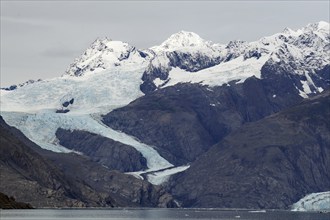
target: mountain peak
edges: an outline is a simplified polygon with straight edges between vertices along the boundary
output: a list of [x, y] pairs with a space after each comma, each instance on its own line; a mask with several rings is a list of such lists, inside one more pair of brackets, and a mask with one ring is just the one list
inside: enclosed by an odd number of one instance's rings
[[91, 45], [105, 44], [106, 43], [111, 41], [113, 40], [107, 37], [98, 37], [98, 39], [97, 37], [95, 41], [94, 39], [94, 41]]
[[313, 31], [324, 32], [328, 34], [329, 34], [329, 22], [323, 21], [318, 21], [320, 22], [311, 23], [307, 25], [304, 29], [305, 30], [309, 30]]
[[298, 36], [303, 33], [314, 32], [318, 32], [324, 34], [329, 34], [329, 23], [325, 21], [318, 21], [320, 22], [311, 23], [300, 29], [294, 30], [288, 27], [283, 30], [282, 33], [289, 35]]
[[119, 41], [114, 41], [108, 38], [97, 38], [83, 54], [74, 61], [66, 71], [66, 75], [76, 76], [80, 76], [87, 72], [99, 71], [105, 69], [112, 68], [115, 66], [120, 66], [120, 62], [126, 60], [136, 53], [136, 48], [125, 42]]
[[155, 48], [158, 48], [164, 50], [176, 50], [176, 49], [196, 47], [202, 46], [208, 43], [208, 42], [203, 39], [197, 34], [193, 32], [184, 31], [180, 31], [174, 34], [173, 34], [159, 46]]
[[129, 48], [132, 47], [132, 46], [125, 42], [119, 41], [115, 41], [106, 37], [102, 38], [97, 38], [90, 46], [87, 50], [98, 51], [104, 51], [108, 50], [112, 52], [118, 51], [119, 52], [120, 52], [127, 49], [125, 48]]
[[286, 27], [282, 32], [282, 33], [290, 35], [292, 35], [296, 34], [296, 31], [291, 29], [292, 28]]

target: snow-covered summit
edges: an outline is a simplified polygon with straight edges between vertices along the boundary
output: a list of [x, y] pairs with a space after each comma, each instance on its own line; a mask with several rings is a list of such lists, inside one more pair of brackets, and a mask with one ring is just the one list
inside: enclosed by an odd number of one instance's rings
[[299, 74], [312, 73], [326, 65], [329, 64], [330, 57], [329, 52], [330, 48], [330, 44], [329, 23], [322, 21], [316, 23], [312, 23], [300, 29], [294, 30], [287, 28], [281, 33], [280, 33], [267, 37], [268, 43], [273, 45], [271, 61], [277, 63], [281, 63], [282, 67], [286, 69], [289, 72]]
[[95, 40], [87, 50], [78, 58], [74, 61], [66, 71], [66, 75], [75, 76], [80, 76], [86, 73], [91, 72], [99, 72], [106, 69], [111, 69], [120, 66], [124, 65], [128, 67], [132, 65], [141, 65], [148, 56], [149, 55], [138, 50], [134, 47], [125, 42], [119, 41], [114, 41], [108, 38], [104, 38]]
[[[216, 44], [203, 39], [193, 32], [181, 31], [172, 35], [160, 45], [146, 50], [140, 50], [125, 42], [102, 38], [96, 40], [88, 47], [86, 51], [71, 64], [62, 78], [72, 80], [78, 76], [85, 76], [86, 79], [92, 77], [104, 77], [106, 72], [113, 74], [121, 74], [120, 78], [123, 83], [132, 79], [124, 78], [132, 75], [123, 73], [137, 72], [141, 74], [138, 84], [146, 83], [145, 89], [152, 91], [175, 83], [186, 82], [198, 83], [203, 82], [208, 85], [221, 85], [231, 80], [242, 82], [248, 77], [252, 76], [261, 77], [261, 69], [265, 64], [277, 66], [272, 73], [284, 72], [303, 76], [307, 79], [305, 83], [306, 95], [314, 90], [306, 87], [315, 87], [314, 83], [310, 76], [328, 64], [330, 59], [330, 45], [329, 22], [322, 21], [310, 24], [296, 30], [287, 28], [282, 32], [262, 38], [253, 42], [249, 42], [234, 40], [224, 45]], [[211, 73], [212, 77], [208, 74], [203, 74], [206, 72]]]
[[282, 32], [282, 34], [298, 37], [300, 35], [304, 33], [313, 32], [318, 32], [322, 34], [320, 35], [329, 35], [329, 23], [325, 21], [318, 21], [320, 22], [310, 23], [308, 24], [304, 27], [294, 30], [288, 27], [285, 28]]
[[198, 35], [196, 33], [184, 31], [179, 32], [172, 35], [159, 46], [152, 47], [151, 49], [157, 51], [172, 51], [186, 49], [199, 49], [207, 47], [211, 47], [212, 43], [203, 39]]
[[325, 21], [319, 21], [321, 22], [311, 23], [307, 25], [307, 26], [302, 29], [305, 31], [314, 31], [323, 33], [328, 34], [329, 34], [329, 23]]
[[[306, 91], [300, 88], [302, 95], [306, 98], [310, 92], [323, 90], [316, 86], [311, 76], [328, 64], [330, 59], [330, 39], [328, 22], [320, 21], [295, 30], [286, 27], [282, 32], [267, 36], [253, 42], [248, 42], [237, 40], [231, 41], [227, 44], [216, 44], [205, 40], [195, 33], [186, 31], [181, 31], [172, 35], [161, 44], [146, 50], [140, 50], [125, 42], [111, 40], [107, 38], [98, 39], [78, 58], [71, 64], [64, 77], [73, 76], [93, 75], [98, 72], [107, 71], [128, 72], [137, 68], [143, 70], [141, 90], [145, 93], [167, 86], [182, 82], [198, 83], [203, 82], [208, 85], [221, 85], [232, 80], [243, 82], [247, 77], [254, 76], [261, 78], [261, 68], [266, 64], [276, 66], [272, 73], [287, 73], [299, 75], [308, 80], [303, 82]], [[212, 78], [203, 72], [212, 72]], [[173, 69], [175, 74], [170, 74]]]
[[[139, 50], [125, 42], [109, 40], [108, 38], [98, 39], [78, 58], [72, 63], [66, 72], [65, 76], [81, 76], [86, 74], [95, 73], [109, 69], [130, 69], [134, 66], [147, 66], [145, 73], [151, 75], [153, 71], [157, 71], [157, 75], [166, 76], [172, 68], [178, 67], [189, 72], [196, 72], [226, 62], [242, 57], [244, 61], [251, 59], [258, 59], [262, 56], [269, 56], [269, 63], [279, 63], [281, 60], [283, 68], [293, 73], [304, 74], [304, 70], [308, 72], [320, 69], [329, 59], [329, 22], [321, 21], [306, 25], [306, 26], [296, 30], [285, 28], [284, 31], [261, 39], [250, 43], [243, 41], [234, 40], [225, 45], [215, 44], [209, 41], [205, 40], [195, 33], [186, 31], [181, 31], [172, 35], [161, 44], [153, 47], [147, 50]], [[144, 78], [155, 80], [157, 76], [153, 76]], [[161, 76], [162, 84], [167, 80]], [[294, 62], [294, 67], [290, 64]], [[243, 62], [241, 66], [246, 66]]]

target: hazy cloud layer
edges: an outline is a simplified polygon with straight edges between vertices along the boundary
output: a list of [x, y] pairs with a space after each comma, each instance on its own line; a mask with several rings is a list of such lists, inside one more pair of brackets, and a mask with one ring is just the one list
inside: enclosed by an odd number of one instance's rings
[[125, 41], [139, 48], [147, 48], [159, 44], [172, 34], [181, 30], [193, 31], [205, 39], [220, 43], [226, 43], [231, 40], [238, 39], [249, 41], [257, 40], [261, 37], [282, 31], [287, 26], [293, 29], [299, 28], [309, 23], [324, 20], [329, 21], [329, 1], [204, 1], [169, 1], [165, 2], [155, 1], [124, 1], [118, 2], [108, 1], [1, 1], [1, 87], [22, 82], [29, 79], [48, 78], [62, 75], [71, 62], [78, 56], [98, 37], [108, 37], [112, 39]]

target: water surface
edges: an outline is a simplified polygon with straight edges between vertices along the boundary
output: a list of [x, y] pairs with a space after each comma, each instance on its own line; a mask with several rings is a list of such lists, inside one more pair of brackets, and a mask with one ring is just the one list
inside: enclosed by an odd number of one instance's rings
[[208, 209], [36, 209], [34, 210], [0, 210], [0, 219], [3, 220], [54, 220], [65, 219], [69, 220], [88, 219], [105, 220], [103, 219], [118, 220], [124, 220], [128, 219], [135, 220], [149, 219], [162, 220], [171, 220], [192, 219], [205, 220], [214, 219], [233, 220], [231, 219], [262, 220], [326, 220], [330, 220], [330, 213], [306, 212], [297, 212], [273, 210], [262, 211], [242, 210], [230, 210]]

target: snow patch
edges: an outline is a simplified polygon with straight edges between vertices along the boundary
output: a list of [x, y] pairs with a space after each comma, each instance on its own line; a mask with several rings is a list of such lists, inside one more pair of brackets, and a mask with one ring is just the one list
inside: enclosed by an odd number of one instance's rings
[[308, 95], [304, 92], [298, 89], [299, 93], [299, 97], [300, 96], [303, 98], [308, 98]]
[[305, 94], [309, 94], [312, 93], [309, 86], [307, 81], [299, 81], [302, 83], [303, 91]]
[[162, 171], [154, 172], [150, 174], [147, 175], [147, 178], [149, 182], [155, 185], [160, 185], [166, 182], [167, 182], [171, 175], [173, 175], [182, 172], [186, 170], [191, 166], [189, 165], [185, 165], [187, 166], [181, 166], [168, 169]]
[[212, 87], [224, 84], [226, 84], [231, 81], [237, 80], [239, 84], [242, 83], [248, 78], [252, 76], [259, 78], [261, 77], [261, 68], [269, 58], [269, 55], [264, 55], [258, 59], [256, 58], [252, 58], [244, 60], [243, 55], [237, 58], [206, 69], [201, 70], [197, 72], [188, 72], [177, 67], [172, 69], [169, 73], [169, 81], [162, 88], [174, 85], [180, 83], [188, 82], [193, 83], [198, 83]]

